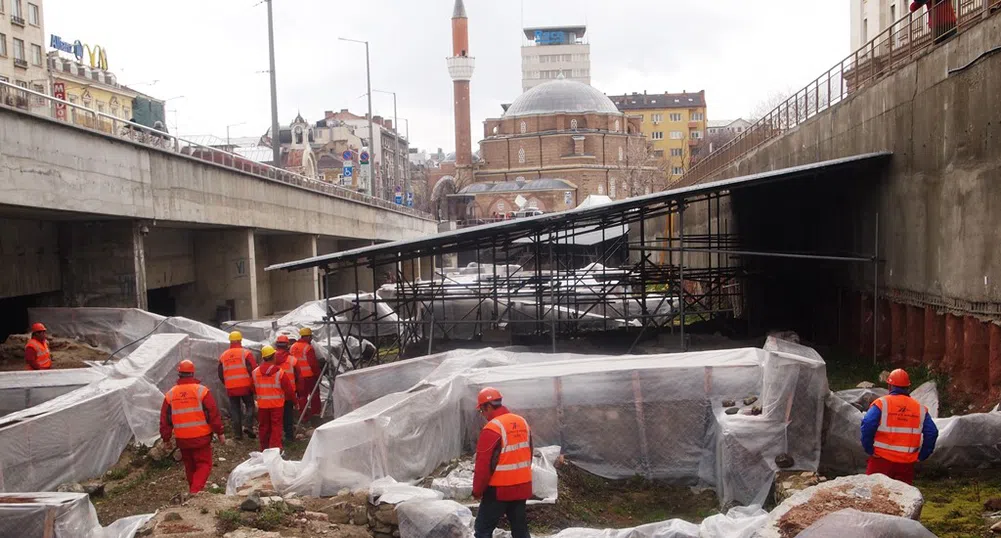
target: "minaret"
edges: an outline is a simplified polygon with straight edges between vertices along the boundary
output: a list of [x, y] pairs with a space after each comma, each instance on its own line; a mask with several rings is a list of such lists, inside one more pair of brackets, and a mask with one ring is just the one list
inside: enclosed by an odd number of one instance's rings
[[456, 0], [453, 11], [452, 22], [453, 54], [447, 60], [449, 73], [453, 81], [456, 159], [457, 168], [469, 168], [472, 164], [470, 102], [470, 81], [474, 68], [474, 58], [469, 56], [468, 21], [463, 0]]

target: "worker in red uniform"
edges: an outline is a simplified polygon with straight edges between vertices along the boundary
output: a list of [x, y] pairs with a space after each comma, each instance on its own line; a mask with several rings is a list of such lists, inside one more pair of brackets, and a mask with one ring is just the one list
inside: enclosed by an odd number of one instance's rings
[[264, 345], [261, 350], [262, 362], [252, 373], [254, 392], [258, 409], [258, 430], [261, 450], [272, 448], [282, 448], [282, 425], [285, 403], [290, 400], [295, 401], [295, 389], [290, 377], [275, 363], [276, 349], [269, 345]]
[[31, 327], [31, 336], [27, 342], [25, 349], [25, 359], [28, 370], [46, 370], [51, 368], [52, 363], [48, 344], [46, 327], [41, 323], [34, 323]]
[[215, 401], [209, 390], [194, 377], [195, 369], [194, 364], [188, 360], [182, 360], [178, 366], [178, 382], [165, 395], [160, 414], [160, 434], [166, 448], [170, 448], [172, 435], [176, 438], [177, 446], [180, 449], [190, 493], [194, 494], [202, 490], [211, 472], [213, 461], [211, 442], [213, 432], [217, 435], [221, 443], [226, 444], [222, 421]]
[[923, 5], [928, 11], [928, 25], [932, 32], [936, 41], [940, 41], [954, 34], [957, 29], [957, 22], [956, 13], [951, 0], [914, 0], [909, 7], [910, 12], [919, 11]]
[[295, 359], [298, 370], [299, 383], [297, 387], [298, 397], [298, 406], [301, 412], [307, 409], [304, 419], [309, 419], [311, 415], [320, 415], [320, 401], [319, 392], [313, 393], [321, 372], [321, 368], [316, 356], [315, 350], [311, 343], [312, 339], [312, 332], [310, 327], [304, 327], [299, 330], [300, 339], [290, 346], [290, 353]]
[[221, 354], [217, 368], [218, 377], [225, 386], [230, 406], [233, 431], [236, 439], [242, 439], [244, 434], [253, 436], [254, 407], [253, 388], [251, 374], [257, 366], [252, 351], [242, 348], [242, 333], [234, 331], [229, 334], [230, 348]]
[[[287, 335], [283, 334], [277, 337], [276, 344], [275, 362], [288, 376], [293, 381], [293, 386], [298, 388], [300, 385], [296, 358], [290, 354], [290, 340]], [[284, 405], [283, 422], [284, 437], [286, 442], [290, 442], [294, 440], [295, 406], [297, 402], [294, 396], [290, 399], [286, 400]]]
[[896, 369], [888, 376], [889, 394], [874, 401], [862, 420], [861, 429], [861, 443], [866, 453], [870, 455], [867, 464], [866, 474], [881, 474], [912, 485], [914, 477], [914, 463], [929, 458], [934, 450], [938, 435], [938, 430], [926, 407], [908, 395], [909, 377], [904, 369]]
[[501, 392], [488, 386], [479, 392], [477, 403], [478, 412], [488, 420], [478, 439], [473, 480], [473, 497], [481, 500], [474, 526], [474, 538], [491, 538], [500, 518], [506, 513], [513, 538], [530, 538], [526, 517], [526, 501], [532, 497], [532, 458], [533, 450], [529, 426], [524, 418], [510, 412], [502, 403]]

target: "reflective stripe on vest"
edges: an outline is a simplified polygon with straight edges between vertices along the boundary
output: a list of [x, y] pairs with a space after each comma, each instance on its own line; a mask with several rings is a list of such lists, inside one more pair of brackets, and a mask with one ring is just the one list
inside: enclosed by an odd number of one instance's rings
[[179, 439], [187, 439], [207, 436], [212, 434], [203, 406], [203, 401], [209, 390], [201, 385], [190, 384], [188, 385], [177, 385], [170, 389], [165, 397], [171, 411], [171, 423], [174, 429], [174, 436]]
[[222, 364], [223, 370], [224, 385], [227, 390], [249, 387], [252, 383], [250, 375], [247, 369], [246, 362], [248, 351], [242, 348], [230, 348], [221, 355], [219, 360]]
[[296, 364], [299, 368], [300, 374], [303, 377], [311, 377], [315, 375], [313, 372], [308, 360], [306, 358], [306, 352], [308, 347], [312, 345], [301, 340], [294, 343], [290, 349], [290, 355], [296, 359]]
[[897, 463], [912, 463], [917, 461], [922, 441], [922, 429], [926, 415], [926, 408], [908, 395], [889, 395], [880, 398], [873, 403], [881, 412], [880, 422], [877, 428], [873, 443], [875, 456]]
[[500, 455], [489, 482], [489, 486], [510, 486], [532, 482], [532, 456], [530, 438], [530, 430], [526, 421], [520, 416], [508, 413], [490, 421], [484, 428], [498, 433], [501, 438], [501, 446]]
[[35, 352], [36, 362], [40, 369], [49, 369], [51, 366], [51, 356], [47, 342], [40, 342], [34, 338], [30, 338], [27, 343], [26, 347], [31, 347]]
[[255, 389], [255, 396], [259, 408], [279, 408], [284, 406], [285, 398], [284, 392], [281, 385], [281, 377], [284, 373], [280, 368], [272, 375], [265, 375], [262, 369], [264, 365], [254, 370], [253, 378]]
[[282, 371], [289, 375], [290, 379], [294, 379], [294, 370], [296, 366], [297, 361], [295, 357], [290, 354], [286, 356], [286, 360], [279, 366]]

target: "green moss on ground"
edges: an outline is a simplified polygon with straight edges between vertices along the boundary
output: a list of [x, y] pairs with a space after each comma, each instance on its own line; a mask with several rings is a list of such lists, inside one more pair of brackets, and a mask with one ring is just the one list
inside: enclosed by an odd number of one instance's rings
[[922, 474], [917, 479], [915, 484], [921, 491], [926, 501], [922, 510], [921, 521], [927, 528], [941, 538], [968, 538], [994, 536], [988, 529], [993, 522], [984, 516], [993, 512], [985, 510], [984, 504], [991, 499], [998, 499], [998, 506], [1001, 506], [1001, 468], [963, 472], [943, 472], [939, 474]]

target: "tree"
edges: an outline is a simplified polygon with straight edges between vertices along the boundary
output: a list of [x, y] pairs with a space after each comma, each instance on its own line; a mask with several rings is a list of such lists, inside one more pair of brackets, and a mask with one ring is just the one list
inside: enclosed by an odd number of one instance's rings
[[619, 197], [636, 196], [664, 190], [668, 186], [667, 164], [664, 158], [656, 156], [649, 141], [643, 138], [642, 140], [629, 140], [623, 149], [618, 167], [620, 171], [616, 179], [625, 190], [621, 193], [617, 193]]

